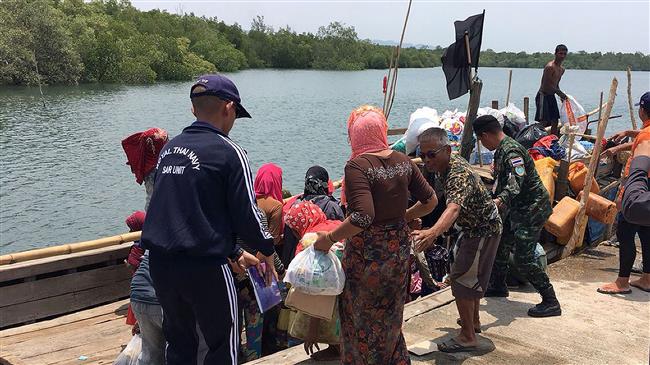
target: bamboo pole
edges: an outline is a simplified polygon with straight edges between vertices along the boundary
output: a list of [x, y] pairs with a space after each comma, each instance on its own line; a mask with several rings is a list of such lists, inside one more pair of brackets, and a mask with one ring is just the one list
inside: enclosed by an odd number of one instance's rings
[[395, 63], [395, 69], [393, 79], [390, 90], [391, 94], [388, 99], [388, 104], [386, 110], [383, 111], [387, 120], [392, 109], [393, 101], [394, 101], [399, 65], [399, 61], [401, 53], [401, 50], [408, 21], [412, 4], [412, 0], [410, 0], [408, 5], [401, 36], [399, 44], [397, 49], [397, 53]]
[[529, 97], [524, 97], [523, 101], [523, 105], [524, 109], [525, 119], [528, 124], [529, 120]]
[[575, 219], [575, 226], [571, 237], [564, 249], [561, 257], [564, 258], [571, 254], [576, 247], [581, 245], [584, 239], [585, 230], [587, 223], [586, 208], [586, 204], [588, 200], [594, 174], [599, 160], [601, 149], [601, 142], [603, 138], [615, 99], [618, 82], [615, 77], [611, 84], [609, 94], [608, 103], [603, 116], [599, 122], [596, 142], [594, 148], [589, 164], [589, 168], [578, 213]]
[[635, 130], [637, 129], [637, 126], [634, 113], [633, 103], [632, 99], [631, 82], [631, 69], [628, 65], [627, 70], [627, 88], [628, 104], [632, 126], [632, 129]]
[[512, 73], [514, 72], [510, 68], [509, 73], [508, 86], [506, 98], [505, 105], [505, 107], [507, 107], [509, 103], [511, 92]]
[[[386, 83], [388, 89], [390, 86], [391, 82], [391, 74], [393, 67], [394, 57], [394, 53], [393, 53], [390, 58], [387, 79]], [[390, 92], [389, 88], [386, 92], [385, 94], [384, 92], [384, 96], [382, 109], [385, 115], [386, 111], [387, 101], [388, 95]]]
[[137, 231], [94, 240], [67, 244], [14, 253], [0, 256], [0, 265], [4, 265], [37, 259], [86, 251], [90, 250], [134, 241], [141, 238], [141, 231]]

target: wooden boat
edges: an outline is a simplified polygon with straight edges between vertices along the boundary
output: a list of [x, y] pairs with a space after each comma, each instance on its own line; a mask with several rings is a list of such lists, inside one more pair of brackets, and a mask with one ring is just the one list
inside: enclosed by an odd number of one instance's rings
[[[129, 294], [131, 274], [124, 263], [133, 241], [140, 239], [140, 232], [133, 232], [96, 240], [22, 252], [0, 256], [0, 365], [3, 360], [13, 364], [77, 362], [71, 360], [71, 349], [77, 349], [79, 356], [94, 355], [94, 363], [111, 363], [120, 350], [120, 346], [130, 337], [129, 329], [124, 323], [124, 314]], [[599, 167], [596, 177], [602, 196], [617, 187], [622, 161], [615, 161]], [[550, 236], [543, 240], [549, 262], [560, 259], [565, 246], [557, 244]], [[595, 244], [609, 238], [610, 226], [598, 237], [589, 237], [588, 244]], [[486, 181], [492, 177], [488, 166], [473, 166]], [[39, 349], [45, 343], [47, 348]]]

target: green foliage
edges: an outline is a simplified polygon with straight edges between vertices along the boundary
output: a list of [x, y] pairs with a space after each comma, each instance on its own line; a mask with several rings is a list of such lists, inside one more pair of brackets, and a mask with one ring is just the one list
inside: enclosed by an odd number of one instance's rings
[[[276, 30], [266, 24], [261, 16], [254, 18], [248, 32], [238, 24], [229, 25], [215, 18], [199, 17], [192, 14], [177, 15], [158, 10], [142, 12], [124, 0], [0, 0], [0, 84], [22, 84], [26, 85], [87, 82], [118, 83], [149, 83], [165, 80], [187, 80], [203, 73], [214, 72], [231, 72], [251, 68], [325, 69], [340, 70], [387, 69], [396, 47], [373, 44], [370, 40], [360, 40], [353, 26], [337, 22], [319, 28], [318, 33], [296, 33], [287, 26]], [[595, 53], [578, 52], [569, 54], [565, 66], [570, 69], [624, 70], [628, 65], [634, 70], [650, 71], [650, 56], [639, 53]], [[497, 52], [490, 49], [481, 52], [480, 64], [484, 67], [517, 67], [540, 68], [553, 58], [552, 53]], [[439, 67], [444, 48], [402, 48], [398, 66], [406, 68]]]
[[0, 84], [23, 84], [34, 85], [40, 83], [75, 83], [79, 80], [82, 70], [79, 54], [74, 49], [71, 35], [65, 25], [65, 16], [60, 10], [55, 8], [46, 0], [2, 0], [0, 4]]

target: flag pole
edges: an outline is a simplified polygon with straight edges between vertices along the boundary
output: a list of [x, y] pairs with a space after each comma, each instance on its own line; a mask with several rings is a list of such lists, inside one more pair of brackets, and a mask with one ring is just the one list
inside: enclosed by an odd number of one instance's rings
[[[466, 51], [468, 59], [470, 83], [470, 95], [468, 109], [464, 125], [463, 133], [461, 141], [461, 146], [460, 155], [468, 161], [470, 161], [470, 156], [474, 146], [472, 142], [473, 138], [473, 122], [476, 118], [480, 102], [480, 95], [482, 87], [482, 82], [477, 78], [475, 73], [472, 69], [472, 65], [469, 42], [469, 33], [466, 31], [464, 35]], [[477, 152], [480, 166], [483, 166], [480, 145], [477, 140]]]

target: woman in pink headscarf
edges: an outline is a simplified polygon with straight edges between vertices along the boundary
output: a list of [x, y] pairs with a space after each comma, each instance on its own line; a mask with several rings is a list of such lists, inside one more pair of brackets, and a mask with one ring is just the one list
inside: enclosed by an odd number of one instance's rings
[[[371, 106], [362, 106], [352, 112], [348, 120], [348, 132], [352, 153], [345, 169], [345, 193], [348, 205], [348, 218], [335, 229], [318, 233], [318, 238], [314, 245], [316, 249], [327, 251], [336, 242], [346, 239], [345, 252], [342, 262], [346, 277], [346, 285], [340, 297], [341, 343], [341, 359], [344, 364], [409, 364], [410, 360], [402, 333], [403, 311], [409, 280], [409, 264], [410, 246], [408, 222], [431, 212], [437, 203], [436, 195], [415, 164], [404, 154], [390, 150], [387, 141], [387, 122], [381, 110]], [[407, 209], [409, 195], [419, 200], [414, 206]]]
[[282, 190], [282, 169], [278, 166], [272, 163], [268, 163], [261, 166], [258, 171], [254, 183], [254, 188], [258, 206], [265, 214], [267, 218], [268, 226], [270, 232], [274, 238], [276, 244], [280, 243], [284, 229], [282, 210], [283, 205]]

